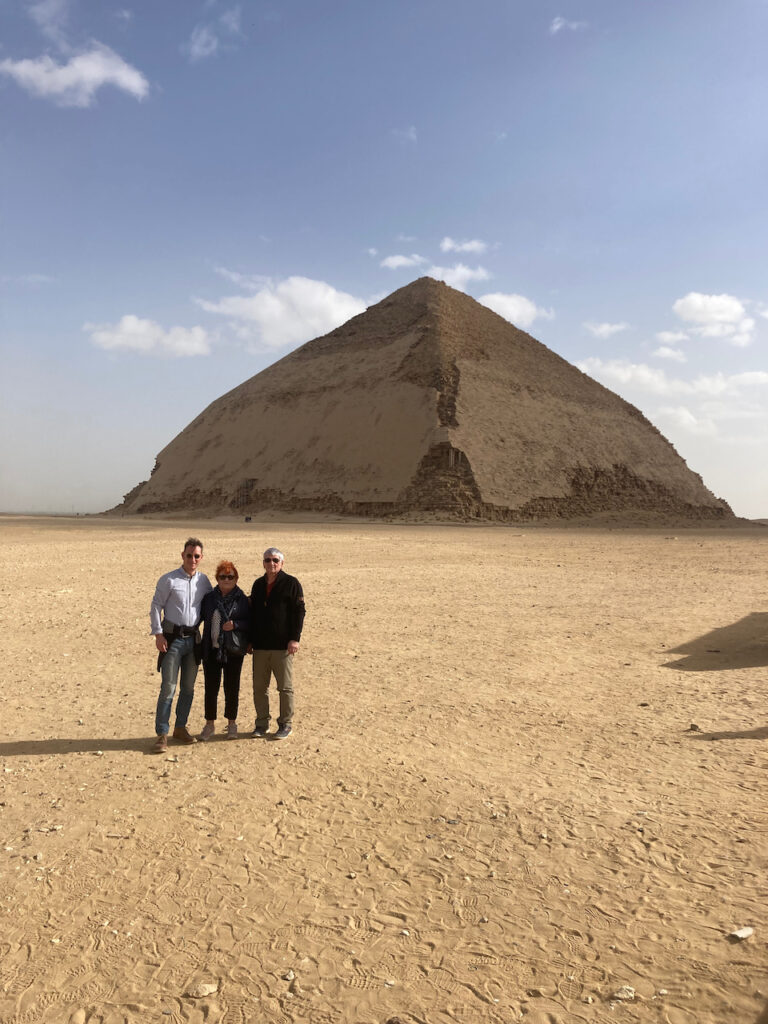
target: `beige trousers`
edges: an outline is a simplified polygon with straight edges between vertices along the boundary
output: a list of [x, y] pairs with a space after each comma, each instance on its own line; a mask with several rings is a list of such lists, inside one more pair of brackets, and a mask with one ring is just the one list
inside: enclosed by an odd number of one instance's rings
[[294, 656], [283, 650], [254, 650], [252, 658], [253, 686], [253, 693], [256, 718], [256, 727], [267, 729], [270, 721], [269, 702], [268, 692], [271, 676], [274, 673], [279, 697], [279, 708], [278, 725], [291, 725], [294, 712], [294, 694], [292, 677]]

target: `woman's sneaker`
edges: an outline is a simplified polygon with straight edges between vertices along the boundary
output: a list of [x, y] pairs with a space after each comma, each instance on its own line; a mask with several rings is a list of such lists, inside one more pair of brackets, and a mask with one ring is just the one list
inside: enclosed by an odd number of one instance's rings
[[237, 739], [238, 735], [237, 722], [229, 722], [227, 728], [227, 739]]
[[206, 721], [206, 722], [200, 735], [200, 740], [204, 742], [210, 739], [210, 737], [214, 734], [215, 728], [215, 723], [212, 721]]

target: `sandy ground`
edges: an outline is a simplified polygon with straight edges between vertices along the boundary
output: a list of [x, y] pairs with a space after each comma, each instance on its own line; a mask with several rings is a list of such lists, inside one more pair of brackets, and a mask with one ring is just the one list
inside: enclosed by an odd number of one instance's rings
[[[754, 1024], [767, 1018], [768, 753], [766, 564], [768, 530], [617, 531], [343, 525], [3, 519], [3, 633], [5, 637], [0, 862], [0, 1018], [5, 1024], [115, 1022], [374, 1024], [665, 1022], [669, 1024]], [[204, 571], [230, 556], [249, 589], [266, 544], [280, 544], [306, 589], [308, 614], [298, 667], [295, 735], [283, 743], [247, 739], [170, 747], [167, 756], [150, 755], [158, 680], [147, 612], [156, 577], [179, 564], [182, 540], [192, 531], [206, 541]], [[240, 712], [241, 729], [253, 725], [247, 666]], [[202, 677], [190, 724], [202, 726]], [[754, 927], [751, 938], [731, 941], [729, 932]]]

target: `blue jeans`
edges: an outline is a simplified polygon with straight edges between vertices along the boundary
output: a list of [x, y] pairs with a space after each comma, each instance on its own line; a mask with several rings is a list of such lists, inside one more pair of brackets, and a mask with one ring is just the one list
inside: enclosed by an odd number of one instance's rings
[[186, 726], [194, 696], [194, 686], [197, 673], [197, 665], [194, 652], [194, 636], [175, 638], [170, 644], [161, 665], [161, 686], [157, 704], [155, 729], [157, 734], [168, 734], [173, 699], [180, 673], [181, 685], [176, 707], [176, 728]]

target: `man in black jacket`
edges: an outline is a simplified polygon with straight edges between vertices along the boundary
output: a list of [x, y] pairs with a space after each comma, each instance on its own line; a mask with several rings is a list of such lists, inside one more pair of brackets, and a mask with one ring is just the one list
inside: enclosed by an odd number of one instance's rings
[[278, 729], [273, 735], [273, 739], [283, 739], [291, 735], [294, 710], [293, 662], [299, 647], [305, 612], [303, 591], [298, 579], [283, 572], [284, 554], [272, 546], [263, 555], [264, 575], [255, 580], [251, 592], [251, 641], [253, 649], [253, 689], [256, 720], [252, 738], [266, 737], [270, 719], [268, 692], [271, 676], [275, 676], [279, 697]]

